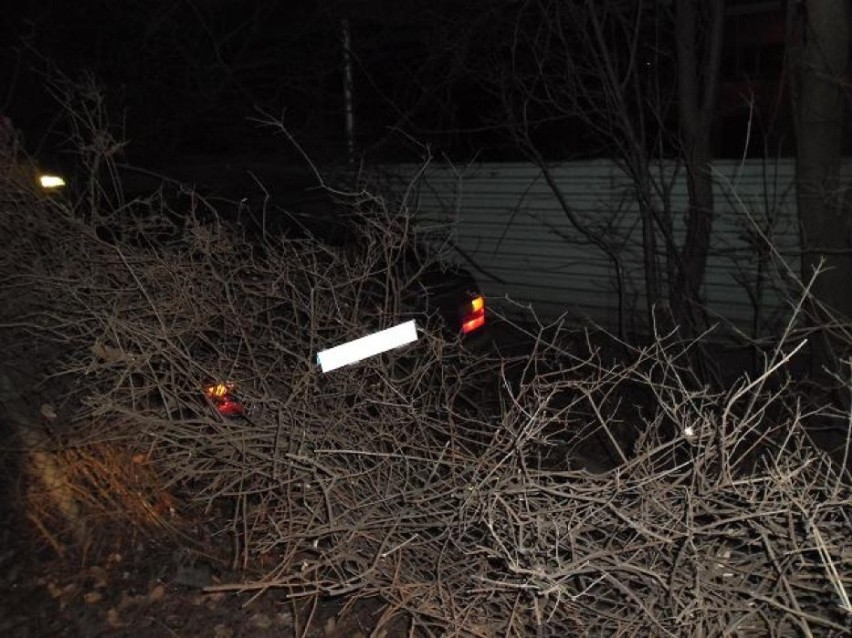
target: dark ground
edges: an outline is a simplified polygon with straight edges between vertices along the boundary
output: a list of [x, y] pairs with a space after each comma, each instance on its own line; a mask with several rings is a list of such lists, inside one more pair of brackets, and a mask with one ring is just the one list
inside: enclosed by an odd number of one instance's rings
[[229, 581], [229, 573], [202, 559], [188, 565], [186, 552], [152, 540], [140, 540], [124, 551], [117, 550], [87, 557], [72, 553], [59, 557], [34, 533], [33, 526], [5, 503], [0, 518], [0, 635], [8, 638], [65, 637], [154, 637], [277, 638], [286, 637], [337, 638], [378, 635], [390, 637], [407, 635], [406, 619], [399, 617], [386, 622], [382, 619], [383, 605], [376, 600], [361, 600], [344, 609], [344, 600], [288, 600], [284, 592], [272, 590], [263, 594], [223, 592], [204, 593], [202, 587]]

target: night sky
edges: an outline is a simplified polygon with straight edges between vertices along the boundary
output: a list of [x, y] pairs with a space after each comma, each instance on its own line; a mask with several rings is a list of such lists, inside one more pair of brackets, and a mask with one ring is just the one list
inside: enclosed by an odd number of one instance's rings
[[[502, 126], [499, 85], [519, 69], [507, 65], [507, 50], [519, 28], [534, 42], [536, 21], [518, 13], [519, 3], [509, 0], [473, 0], [465, 4], [448, 0], [319, 0], [300, 2], [225, 0], [77, 0], [43, 0], [39, 2], [9, 3], [2, 24], [0, 112], [8, 114], [24, 134], [28, 151], [49, 155], [61, 152], [65, 136], [56, 105], [45, 86], [62, 74], [75, 81], [88, 71], [102, 87], [112, 122], [130, 142], [126, 151], [130, 160], [153, 165], [184, 154], [226, 154], [279, 155], [287, 143], [253, 121], [263, 112], [279, 116], [302, 145], [319, 161], [334, 162], [345, 154], [341, 21], [347, 18], [351, 24], [357, 151], [368, 159], [417, 160], [427, 145], [436, 158], [514, 160], [525, 159]], [[747, 117], [741, 95], [743, 77], [754, 78], [754, 55], [763, 56], [759, 90], [766, 92], [766, 103], [777, 101], [781, 60], [777, 43], [745, 40], [760, 32], [746, 19], [738, 19], [730, 30], [725, 63], [727, 88], [721, 95], [717, 155], [739, 155]], [[610, 150], [564, 113], [533, 109], [536, 141], [546, 157], [556, 159], [609, 155]], [[663, 40], [643, 52], [643, 63], [661, 77], [669, 76], [673, 59]], [[770, 143], [789, 152], [791, 135], [782, 109], [763, 118], [775, 127]], [[677, 125], [670, 117], [663, 125]]]
[[83, 72], [91, 72], [104, 89], [113, 120], [124, 125], [132, 153], [151, 160], [181, 152], [270, 151], [268, 139], [248, 118], [263, 110], [285, 115], [294, 132], [318, 137], [317, 143], [334, 143], [337, 131], [331, 131], [341, 107], [339, 85], [339, 46], [332, 16], [314, 5], [294, 10], [292, 3], [217, 1], [195, 3], [154, 0], [60, 2], [49, 1], [24, 4], [5, 24], [3, 59], [3, 86], [2, 107], [28, 135], [30, 145], [41, 144], [46, 134], [54, 133], [56, 106], [45, 90], [45, 80], [63, 74], [76, 81]]

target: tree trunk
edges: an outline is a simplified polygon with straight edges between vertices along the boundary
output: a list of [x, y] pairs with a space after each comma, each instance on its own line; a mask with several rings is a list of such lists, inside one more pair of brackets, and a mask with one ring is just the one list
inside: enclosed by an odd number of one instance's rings
[[[844, 206], [839, 180], [843, 118], [842, 77], [848, 66], [850, 8], [848, 0], [810, 0], [804, 4], [805, 11], [798, 40], [790, 42], [791, 92], [797, 146], [796, 157], [796, 182], [802, 251], [802, 276], [807, 283], [822, 261], [825, 270], [815, 282], [812, 291], [817, 302], [848, 319], [852, 316], [852, 295], [849, 290], [852, 279], [852, 222], [848, 205]], [[827, 334], [823, 334], [811, 343], [814, 362], [818, 367], [830, 365], [832, 348]], [[824, 326], [829, 318], [814, 306], [813, 321]]]
[[[707, 2], [696, 0], [683, 0], [676, 3], [675, 18], [680, 132], [683, 158], [687, 177], [689, 203], [686, 221], [686, 234], [673, 292], [672, 307], [675, 319], [686, 333], [694, 333], [702, 328], [705, 322], [701, 293], [709, 250], [713, 221], [714, 204], [711, 168], [712, 153], [711, 140], [712, 127], [718, 90], [718, 80], [724, 32], [724, 0], [711, 0]], [[706, 42], [700, 43], [699, 33], [708, 33]]]

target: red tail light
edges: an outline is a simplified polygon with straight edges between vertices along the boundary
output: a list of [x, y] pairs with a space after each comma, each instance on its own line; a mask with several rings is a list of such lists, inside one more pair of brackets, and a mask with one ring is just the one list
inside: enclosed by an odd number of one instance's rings
[[206, 387], [204, 390], [205, 395], [221, 415], [230, 417], [242, 414], [244, 410], [242, 403], [235, 397], [235, 387], [233, 383], [220, 383]]
[[216, 405], [217, 410], [221, 415], [229, 417], [243, 414], [244, 410], [243, 406], [239, 401], [227, 400]]
[[470, 300], [462, 317], [461, 330], [462, 334], [468, 334], [482, 327], [485, 323], [485, 297], [478, 295]]

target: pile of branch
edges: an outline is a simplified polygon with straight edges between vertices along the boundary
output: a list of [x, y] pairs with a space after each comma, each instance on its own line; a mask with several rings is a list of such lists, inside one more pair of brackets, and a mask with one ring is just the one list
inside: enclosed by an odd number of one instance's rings
[[[27, 217], [39, 229], [23, 240], [4, 274], [40, 298], [8, 323], [34, 338], [63, 344], [72, 416], [53, 427], [53, 445], [77, 447], [109, 439], [150, 461], [159, 480], [193, 506], [220, 514], [217, 531], [230, 536], [246, 580], [217, 587], [245, 591], [280, 588], [293, 596], [381, 596], [388, 604], [387, 618], [403, 612], [423, 631], [435, 635], [699, 635], [703, 634], [772, 635], [841, 633], [850, 617], [852, 537], [850, 478], [809, 442], [799, 399], [783, 368], [797, 348], [781, 343], [758, 378], [719, 392], [702, 387], [680, 363], [682, 350], [671, 335], [609, 364], [596, 350], [578, 357], [560, 329], [534, 332], [530, 352], [520, 361], [496, 361], [468, 353], [459, 343], [424, 323], [417, 344], [323, 376], [314, 362], [317, 351], [407, 319], [416, 311], [418, 270], [405, 262], [415, 242], [408, 216], [365, 194], [354, 204], [364, 211], [359, 240], [341, 248], [314, 240], [252, 235], [214, 215], [164, 210], [161, 202], [133, 202], [105, 217], [82, 221], [71, 207], [4, 209], [4, 233]], [[240, 415], [222, 416], [203, 389], [227, 383], [245, 409]], [[611, 468], [596, 474], [576, 468], [573, 457], [592, 443], [607, 452]]]

